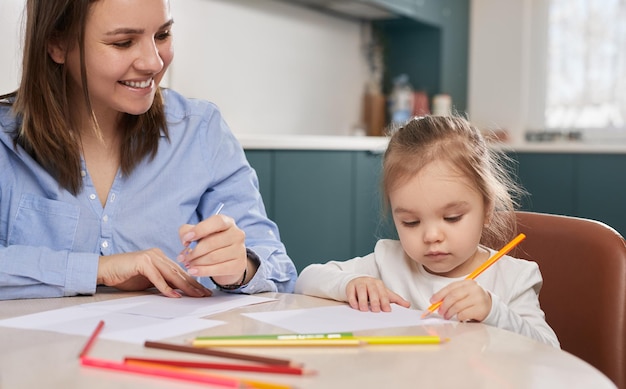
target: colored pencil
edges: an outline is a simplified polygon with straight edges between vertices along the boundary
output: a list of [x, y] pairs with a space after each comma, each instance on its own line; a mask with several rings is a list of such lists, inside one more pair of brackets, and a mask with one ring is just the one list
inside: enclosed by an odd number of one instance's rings
[[79, 359], [85, 357], [91, 348], [97, 337], [101, 331], [104, 325], [105, 324], [103, 320], [100, 320], [96, 327], [90, 336], [87, 342], [84, 346], [79, 355]]
[[185, 367], [179, 367], [151, 362], [139, 361], [135, 360], [131, 360], [123, 364], [133, 367], [139, 367], [152, 368], [161, 371], [169, 372], [186, 375], [188, 374], [193, 376], [198, 375], [201, 379], [206, 377], [230, 380], [237, 380], [240, 388], [269, 389], [291, 389], [290, 385], [255, 380], [244, 378], [235, 378], [218, 375], [204, 373], [195, 371]]
[[186, 369], [161, 366], [134, 365], [94, 358], [86, 357], [81, 358], [81, 364], [85, 366], [144, 375], [170, 378], [185, 381], [202, 383], [230, 388], [245, 388], [245, 384], [238, 379], [227, 377], [209, 375], [209, 374], [191, 371], [184, 370]]
[[[278, 337], [271, 335], [257, 335], [233, 337], [196, 337], [192, 344], [197, 347], [201, 347], [209, 345], [234, 346], [308, 346], [329, 345], [333, 346], [350, 345], [389, 345], [394, 344], [398, 345], [405, 344], [438, 344], [446, 341], [438, 336], [425, 335], [415, 336], [360, 336], [348, 335], [351, 333], [344, 333], [345, 335], [341, 337], [340, 336], [327, 338], [301, 338], [295, 339]], [[351, 341], [347, 344], [339, 340]], [[314, 341], [320, 339], [319, 343]]]
[[439, 344], [447, 341], [447, 339], [443, 339], [438, 336], [359, 336], [355, 338], [360, 340], [364, 342], [368, 345], [405, 345], [428, 344]]
[[284, 359], [237, 353], [207, 348], [201, 348], [189, 346], [150, 341], [145, 341], [144, 346], [148, 348], [153, 348], [190, 353], [220, 357], [262, 363], [270, 365], [293, 366], [295, 367], [299, 365], [288, 360]]
[[195, 347], [295, 347], [303, 346], [308, 347], [314, 346], [319, 347], [356, 346], [363, 346], [363, 341], [355, 338], [350, 339], [297, 339], [287, 340], [265, 339], [234, 339], [212, 340], [193, 340], [191, 344]]
[[[467, 276], [465, 279], [474, 279], [478, 276], [502, 257], [510, 251], [522, 241], [526, 238], [525, 234], [521, 233], [517, 236], [501, 249]], [[422, 319], [426, 317], [438, 309], [441, 305], [443, 301], [441, 301], [432, 304], [422, 315]]]
[[227, 339], [238, 340], [240, 339], [247, 340], [268, 339], [273, 340], [294, 340], [317, 339], [329, 339], [352, 338], [355, 336], [350, 332], [344, 332], [342, 333], [326, 333], [304, 334], [284, 334], [250, 335], [222, 336], [204, 336], [196, 337], [195, 340], [223, 340]]
[[186, 360], [176, 360], [160, 359], [131, 357], [127, 357], [123, 360], [127, 363], [130, 362], [140, 362], [160, 364], [164, 365], [181, 367], [205, 369], [241, 371], [264, 373], [286, 374], [293, 375], [315, 375], [317, 372], [313, 370], [304, 369], [300, 367], [296, 367], [273, 365], [253, 365], [235, 364], [219, 363], [205, 362]]

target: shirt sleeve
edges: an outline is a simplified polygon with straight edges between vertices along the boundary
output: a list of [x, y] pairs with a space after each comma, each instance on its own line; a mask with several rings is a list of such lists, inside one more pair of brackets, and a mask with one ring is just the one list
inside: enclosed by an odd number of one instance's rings
[[295, 291], [297, 293], [346, 302], [348, 300], [346, 290], [347, 284], [353, 279], [364, 276], [368, 276], [376, 278], [380, 278], [380, 274], [377, 267], [375, 252], [363, 257], [358, 257], [345, 261], [331, 261], [324, 264], [312, 264], [303, 269], [296, 282]]
[[540, 306], [538, 297], [543, 281], [538, 266], [532, 262], [526, 262], [523, 267], [517, 268], [515, 281], [506, 289], [512, 293], [504, 298], [491, 292], [492, 304], [491, 311], [483, 323], [524, 335], [555, 347], [560, 347], [559, 342], [555, 333], [545, 320], [545, 315]]
[[82, 253], [73, 253], [66, 251], [56, 251], [42, 247], [22, 246], [17, 245], [0, 248], [0, 300], [32, 298], [47, 298], [94, 294], [96, 289], [98, 254]]
[[[238, 227], [246, 233], [246, 247], [257, 255], [259, 262], [259, 267], [251, 281], [240, 288], [228, 292], [250, 294], [264, 292], [293, 292], [297, 271], [280, 238], [278, 226], [267, 217], [262, 197], [260, 193], [257, 175], [246, 159], [243, 149], [226, 124], [218, 110], [214, 108], [205, 120], [206, 130], [200, 132], [206, 135], [200, 139], [204, 142], [207, 189], [198, 206], [198, 212], [202, 220], [211, 216], [211, 212], [220, 201], [225, 204], [222, 213], [233, 218]], [[200, 280], [209, 287], [213, 284], [208, 277]]]

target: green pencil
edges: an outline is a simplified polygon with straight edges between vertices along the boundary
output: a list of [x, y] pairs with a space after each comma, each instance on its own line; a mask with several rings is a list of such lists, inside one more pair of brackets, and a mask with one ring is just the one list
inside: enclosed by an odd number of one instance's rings
[[353, 333], [349, 332], [344, 332], [340, 333], [323, 333], [301, 334], [278, 334], [256, 335], [221, 336], [204, 336], [196, 337], [195, 340], [272, 340], [298, 340], [321, 339], [335, 339], [354, 338]]

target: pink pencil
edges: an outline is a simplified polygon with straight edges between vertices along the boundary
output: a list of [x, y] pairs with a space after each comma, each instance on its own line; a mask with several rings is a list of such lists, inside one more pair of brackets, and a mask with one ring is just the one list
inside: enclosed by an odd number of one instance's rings
[[88, 357], [84, 357], [80, 359], [82, 365], [92, 367], [116, 371], [132, 373], [150, 376], [162, 377], [180, 380], [190, 382], [194, 382], [220, 386], [228, 388], [241, 388], [245, 387], [240, 380], [228, 377], [214, 376], [204, 373], [189, 371], [183, 371], [179, 368], [174, 368], [139, 365], [128, 364]]
[[86, 356], [95, 341], [96, 338], [102, 329], [104, 325], [105, 324], [103, 320], [100, 320], [96, 327], [89, 338], [87, 342], [81, 351], [78, 358], [82, 358]]

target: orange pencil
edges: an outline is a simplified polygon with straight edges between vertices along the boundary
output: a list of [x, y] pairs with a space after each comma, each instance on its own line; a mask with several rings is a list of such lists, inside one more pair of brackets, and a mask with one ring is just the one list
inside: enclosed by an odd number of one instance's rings
[[[503, 256], [510, 251], [526, 237], [524, 233], [521, 233], [517, 236], [490, 258], [468, 275], [465, 279], [474, 279], [492, 265]], [[438, 309], [441, 305], [442, 301], [433, 304], [422, 314], [422, 318], [426, 317]]]
[[265, 365], [261, 364], [257, 365], [237, 364], [220, 363], [184, 360], [176, 360], [160, 359], [133, 357], [126, 357], [124, 360], [125, 363], [133, 363], [140, 362], [158, 364], [170, 366], [182, 367], [202, 369], [226, 370], [255, 372], [264, 373], [286, 374], [297, 375], [311, 375], [316, 374], [316, 371], [304, 369], [300, 367], [295, 367], [275, 365]]

